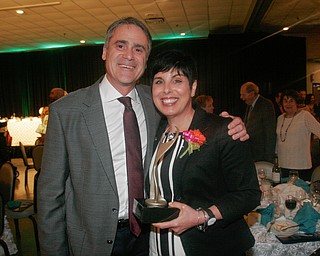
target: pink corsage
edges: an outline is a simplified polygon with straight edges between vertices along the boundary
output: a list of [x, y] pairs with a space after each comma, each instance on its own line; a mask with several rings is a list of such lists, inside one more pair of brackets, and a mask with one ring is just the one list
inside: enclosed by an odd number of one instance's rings
[[188, 143], [188, 147], [180, 157], [181, 158], [188, 153], [190, 156], [193, 152], [193, 151], [197, 150], [199, 151], [201, 146], [206, 142], [206, 137], [197, 129], [198, 130], [194, 130], [184, 131], [183, 134], [184, 138]]

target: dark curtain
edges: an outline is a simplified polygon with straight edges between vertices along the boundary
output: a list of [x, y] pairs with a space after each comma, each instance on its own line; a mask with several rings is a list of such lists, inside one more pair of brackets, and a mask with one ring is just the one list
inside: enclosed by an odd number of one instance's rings
[[[279, 36], [267, 37], [255, 34], [245, 35], [221, 35], [209, 36], [208, 39], [153, 41], [153, 49], [149, 59], [148, 66], [156, 54], [164, 50], [173, 48], [181, 50], [193, 56], [198, 64], [198, 87], [197, 94], [207, 94], [213, 96], [216, 114], [226, 110], [235, 115], [242, 115], [245, 104], [239, 100], [240, 85], [249, 80], [258, 84], [262, 95], [269, 97], [277, 91], [289, 88], [300, 89], [305, 87], [306, 65], [305, 38], [300, 38]], [[50, 90], [55, 87], [60, 87], [70, 92], [90, 85], [105, 73], [104, 63], [101, 58], [102, 50], [102, 45], [95, 46], [85, 46], [34, 52], [0, 54], [0, 93], [1, 97], [0, 112], [0, 117], [10, 117], [14, 112], [16, 116], [37, 116], [40, 107], [48, 104], [48, 95]], [[145, 74], [141, 79], [140, 83], [151, 84], [147, 67]]]

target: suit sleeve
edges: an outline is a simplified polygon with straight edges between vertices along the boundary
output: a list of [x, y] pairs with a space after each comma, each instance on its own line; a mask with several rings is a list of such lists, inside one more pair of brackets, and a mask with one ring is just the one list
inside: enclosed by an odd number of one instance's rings
[[38, 208], [39, 236], [42, 255], [68, 255], [68, 246], [66, 233], [65, 210], [65, 203], [66, 199], [65, 190], [65, 185], [69, 175], [69, 171], [65, 141], [65, 136], [63, 132], [61, 121], [58, 114], [53, 107], [50, 110], [48, 126], [42, 163], [42, 168], [38, 183]]

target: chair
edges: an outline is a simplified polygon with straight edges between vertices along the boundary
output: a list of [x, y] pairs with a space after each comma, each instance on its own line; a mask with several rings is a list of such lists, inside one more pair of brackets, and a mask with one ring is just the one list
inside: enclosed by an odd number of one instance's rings
[[257, 171], [260, 169], [264, 169], [266, 174], [266, 178], [268, 179], [272, 179], [272, 170], [274, 165], [272, 165], [274, 164], [266, 161], [257, 161], [259, 162], [255, 162], [255, 166]]
[[319, 166], [315, 168], [312, 173], [311, 179], [311, 183], [315, 182], [316, 181], [320, 180], [320, 166]]
[[44, 146], [42, 145], [38, 145], [34, 147], [32, 151], [32, 157], [34, 169], [38, 172], [39, 172], [41, 168], [41, 164], [43, 152]]
[[29, 161], [27, 157], [26, 151], [24, 145], [20, 142], [19, 141], [20, 149], [22, 154], [22, 158], [25, 166], [26, 167], [25, 174], [25, 187], [27, 187], [28, 183], [28, 170], [30, 169], [34, 169], [34, 164], [30, 162]]
[[4, 220], [5, 216], [4, 212], [4, 206], [5, 206], [2, 195], [0, 193], [0, 246], [3, 248], [5, 256], [9, 256], [10, 255], [8, 247], [5, 241], [1, 239], [2, 234], [3, 236], [4, 226]]
[[[28, 218], [32, 221], [33, 225], [36, 245], [38, 253], [40, 251], [38, 235], [37, 223], [34, 217], [35, 213], [34, 208], [34, 200], [20, 200], [16, 200], [21, 203], [20, 207], [13, 209], [8, 208], [8, 206], [5, 207], [5, 212], [8, 219], [13, 219], [14, 221], [16, 233], [16, 238], [20, 240], [21, 236], [19, 226], [19, 219]], [[6, 204], [10, 201], [14, 201], [14, 192], [16, 176], [15, 173], [17, 168], [10, 162], [6, 162], [1, 166], [0, 171], [0, 192], [3, 196], [4, 202]], [[37, 180], [35, 180], [34, 185], [36, 188], [37, 184]]]

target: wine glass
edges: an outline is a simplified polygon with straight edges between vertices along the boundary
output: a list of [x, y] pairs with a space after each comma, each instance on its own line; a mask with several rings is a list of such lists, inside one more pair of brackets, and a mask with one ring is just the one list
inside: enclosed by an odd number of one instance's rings
[[286, 198], [285, 203], [286, 208], [290, 211], [290, 215], [289, 213], [288, 219], [292, 220], [293, 219], [292, 212], [296, 207], [297, 206], [297, 202], [296, 198], [292, 195], [288, 195]]
[[261, 186], [261, 181], [265, 180], [266, 178], [266, 174], [265, 170], [261, 168], [262, 169], [258, 169], [258, 179]]
[[295, 183], [299, 178], [299, 172], [296, 170], [290, 170], [289, 173], [288, 181], [293, 183], [294, 185]]

